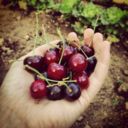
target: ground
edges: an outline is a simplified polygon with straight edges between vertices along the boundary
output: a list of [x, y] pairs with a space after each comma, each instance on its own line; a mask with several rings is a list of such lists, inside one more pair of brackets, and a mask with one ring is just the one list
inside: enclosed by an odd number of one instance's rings
[[[108, 75], [106, 79], [102, 88], [91, 104], [90, 106], [80, 118], [76, 121], [72, 127], [73, 128], [128, 128], [128, 84], [128, 51], [121, 43], [111, 44], [111, 62]], [[34, 41], [35, 31], [35, 16], [34, 12], [26, 16], [25, 12], [21, 11], [13, 11], [9, 9], [2, 6], [0, 6], [0, 62], [0, 83], [2, 83], [2, 81], [10, 66], [12, 62], [17, 60], [17, 58], [21, 57], [21, 56], [26, 54], [28, 51], [32, 50]], [[72, 31], [68, 25], [68, 23], [64, 24], [61, 20], [58, 22], [51, 16], [45, 13], [41, 13], [39, 17], [39, 21], [40, 25], [38, 26], [44, 25], [48, 34], [50, 40], [57, 38], [56, 30], [57, 26], [61, 26], [62, 34], [63, 32], [66, 36], [68, 32]], [[38, 45], [45, 42], [43, 37], [45, 36], [40, 32], [40, 36], [44, 40], [40, 43]]]

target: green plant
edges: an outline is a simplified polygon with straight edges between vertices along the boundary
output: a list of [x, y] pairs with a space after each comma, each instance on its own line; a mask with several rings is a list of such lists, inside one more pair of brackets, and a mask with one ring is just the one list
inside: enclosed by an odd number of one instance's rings
[[[124, 33], [128, 32], [128, 24], [127, 19], [128, 21], [127, 15], [128, 17], [128, 11], [120, 9], [119, 7], [115, 7], [117, 6], [107, 8], [94, 4], [93, 1], [89, 2], [88, 3], [80, 0], [60, 0], [62, 1], [58, 3], [54, 0], [12, 0], [12, 3], [10, 3], [15, 5], [18, 4], [20, 8], [25, 9], [33, 8], [37, 10], [45, 10], [50, 9], [52, 13], [53, 12], [59, 12], [62, 14], [63, 14], [64, 19], [63, 20], [69, 19], [73, 17], [76, 19], [71, 23], [71, 27], [77, 32], [81, 34], [86, 27], [88, 26], [93, 28], [102, 32], [107, 36], [114, 42], [118, 42], [118, 40], [117, 35], [119, 37], [120, 35], [120, 29], [122, 32], [122, 29]], [[108, 1], [103, 1], [106, 2]], [[9, 1], [11, 0], [7, 0]]]
[[82, 12], [81, 15], [82, 16], [91, 20], [92, 19], [97, 17], [95, 16], [101, 15], [102, 14], [104, 10], [99, 6], [92, 3], [88, 3], [90, 4], [86, 4], [85, 7], [84, 7]]
[[70, 14], [74, 8], [80, 1], [81, 0], [63, 0], [60, 4], [58, 10], [62, 13], [66, 14]]
[[119, 23], [117, 22], [121, 21], [122, 18], [126, 15], [126, 11], [121, 10], [120, 8], [115, 7], [111, 7], [107, 9], [106, 8], [106, 12], [105, 10], [102, 16], [101, 21], [101, 22], [103, 25], [114, 24]]

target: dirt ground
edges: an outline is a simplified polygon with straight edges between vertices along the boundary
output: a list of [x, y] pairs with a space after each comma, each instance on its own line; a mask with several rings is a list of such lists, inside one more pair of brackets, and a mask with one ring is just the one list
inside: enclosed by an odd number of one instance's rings
[[[122, 46], [121, 43], [116, 44], [118, 43], [112, 45], [111, 50], [111, 63], [108, 76], [105, 81], [103, 86], [101, 90], [95, 98], [93, 102], [83, 115], [78, 119], [72, 127], [73, 128], [128, 128], [128, 53], [127, 49]], [[20, 11], [15, 11], [9, 10], [9, 9], [2, 6], [0, 6], [0, 74], [0, 83], [2, 83], [2, 81], [10, 66], [12, 62], [23, 55], [24, 55], [33, 48], [33, 45], [35, 33], [35, 17], [34, 13], [31, 13], [31, 14], [27, 16], [24, 12]], [[68, 25], [60, 22], [59, 23], [54, 20], [52, 16], [48, 15], [49, 14], [42, 13], [39, 18], [40, 26], [44, 24], [50, 40], [57, 38], [56, 30], [57, 26], [61, 26], [61, 29], [65, 36], [68, 32], [72, 31]], [[43, 40], [43, 35], [40, 31], [40, 36]], [[37, 44], [40, 45], [41, 43]], [[44, 41], [41, 42], [44, 43]]]

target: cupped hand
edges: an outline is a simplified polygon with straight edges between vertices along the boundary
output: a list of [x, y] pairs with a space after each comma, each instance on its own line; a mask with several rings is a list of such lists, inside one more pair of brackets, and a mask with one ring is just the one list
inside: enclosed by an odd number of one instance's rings
[[[82, 93], [79, 99], [75, 101], [71, 102], [68, 101], [64, 99], [62, 100], [54, 101], [50, 101], [46, 99], [43, 99], [39, 102], [35, 101], [30, 95], [29, 90], [30, 85], [34, 80], [33, 76], [25, 70], [24, 71], [23, 61], [17, 61], [14, 63], [12, 65], [4, 80], [0, 90], [0, 127], [3, 128], [67, 128], [71, 126], [76, 120], [86, 109], [92, 101], [95, 96], [100, 89], [103, 83], [108, 71], [110, 55], [110, 44], [108, 41], [104, 41], [103, 36], [101, 33], [96, 33], [91, 29], [86, 29], [84, 33], [84, 40], [82, 41], [88, 45], [92, 45], [95, 51], [95, 55], [97, 59], [97, 64], [95, 69], [91, 76], [89, 77], [90, 83], [90, 84], [87, 90], [82, 90]], [[43, 55], [50, 47], [50, 43], [41, 46], [35, 49], [35, 54], [38, 55]], [[72, 32], [68, 36], [69, 40], [73, 40], [74, 41], [79, 42], [79, 40], [76, 35], [76, 34]], [[20, 58], [20, 60], [22, 60], [26, 57], [30, 55], [33, 55], [33, 52], [31, 52], [26, 55]], [[54, 40], [56, 41], [51, 42], [51, 44], [57, 44], [59, 40]]]

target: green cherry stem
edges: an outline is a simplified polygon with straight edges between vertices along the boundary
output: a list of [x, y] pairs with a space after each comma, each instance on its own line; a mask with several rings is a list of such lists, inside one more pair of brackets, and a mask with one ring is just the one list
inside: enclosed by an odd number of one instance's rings
[[70, 92], [72, 92], [71, 88], [65, 83], [64, 84], [67, 88], [69, 91]]
[[[47, 44], [51, 46], [52, 48], [56, 48], [59, 49], [59, 48], [56, 44], [50, 43], [49, 44], [49, 40], [48, 37], [47, 39], [48, 35], [44, 26], [43, 24], [42, 26], [42, 30], [44, 37], [45, 44]], [[43, 42], [43, 39], [42, 40]]]
[[38, 74], [38, 77], [44, 80], [45, 80], [53, 82], [57, 82], [59, 81], [49, 79], [43, 76], [40, 72], [28, 65], [25, 65], [25, 67]]
[[67, 81], [62, 81], [66, 83], [66, 82], [69, 83], [74, 82], [78, 82], [75, 80], [69, 80]]
[[[67, 80], [69, 81], [64, 80], [60, 81], [49, 79], [43, 76], [40, 72], [28, 65], [25, 65], [25, 67], [34, 72], [38, 74], [37, 76], [41, 79], [44, 80], [46, 80], [47, 84], [48, 83], [47, 87], [49, 87], [57, 85], [62, 86], [62, 85], [66, 86], [69, 90], [70, 91], [72, 90], [68, 87], [67, 83], [74, 82], [78, 82], [75, 80]], [[51, 84], [50, 82], [55, 82], [55, 84]], [[68, 77], [67, 76], [67, 78], [68, 78]]]
[[59, 62], [60, 65], [64, 54], [65, 41], [63, 37], [59, 28], [58, 27], [57, 32], [58, 34], [61, 39], [63, 44], [61, 56]]
[[94, 34], [98, 23], [98, 21], [100, 17], [99, 14], [96, 19], [95, 24], [93, 30], [94, 28]]
[[89, 58], [80, 46], [76, 43], [75, 44], [81, 51], [87, 59]]
[[38, 14], [40, 13], [37, 12], [35, 13], [36, 17], [36, 28], [35, 37], [33, 49], [33, 54], [35, 54], [35, 47], [36, 49], [37, 41], [39, 36], [38, 32], [39, 28], [39, 21]]
[[46, 80], [46, 81], [50, 86], [50, 82], [42, 75], [43, 76], [37, 75], [37, 77], [39, 77], [41, 79]]

